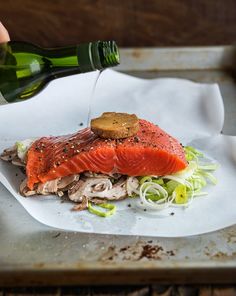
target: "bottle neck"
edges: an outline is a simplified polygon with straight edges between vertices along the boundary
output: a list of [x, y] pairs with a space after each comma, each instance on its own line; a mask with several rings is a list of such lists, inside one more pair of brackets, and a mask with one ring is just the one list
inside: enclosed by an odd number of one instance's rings
[[88, 72], [96, 70], [101, 70], [106, 68], [115, 66], [119, 64], [119, 56], [118, 49], [114, 41], [107, 41], [103, 42], [100, 41], [96, 42], [91, 42], [86, 44], [82, 44], [75, 46], [45, 50], [45, 55], [50, 62], [53, 70], [59, 71], [63, 71], [63, 72], [67, 69], [68, 71], [72, 70], [73, 73], [81, 73]]

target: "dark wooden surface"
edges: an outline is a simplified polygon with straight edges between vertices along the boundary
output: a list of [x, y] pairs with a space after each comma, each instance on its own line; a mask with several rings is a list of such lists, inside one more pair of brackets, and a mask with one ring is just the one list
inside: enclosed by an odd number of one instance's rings
[[67, 44], [71, 44], [93, 40], [102, 39], [115, 39], [120, 46], [138, 47], [139, 46], [165, 46], [188, 45], [213, 45], [232, 44], [236, 43], [236, 0], [230, 0], [110, 0], [39, 0], [35, 1], [31, 0], [0, 0], [0, 19], [8, 28], [12, 39], [29, 41], [44, 46], [57, 46]]
[[110, 286], [102, 287], [85, 286], [75, 287], [71, 287], [43, 288], [10, 288], [0, 289], [0, 296], [12, 296], [35, 295], [60, 296], [84, 295], [89, 296], [95, 295], [104, 296], [120, 295], [118, 296], [236, 296], [236, 288], [227, 286], [219, 286], [215, 287], [211, 286], [157, 286], [154, 285], [150, 286], [126, 286], [114, 287]]

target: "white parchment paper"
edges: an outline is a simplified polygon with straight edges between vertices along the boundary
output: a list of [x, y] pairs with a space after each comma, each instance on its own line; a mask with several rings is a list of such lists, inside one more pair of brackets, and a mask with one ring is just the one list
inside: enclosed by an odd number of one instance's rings
[[[177, 138], [184, 144], [190, 143], [207, 154], [211, 158], [215, 159], [221, 165], [216, 174], [220, 184], [216, 186], [208, 186], [209, 195], [197, 198], [188, 209], [171, 208], [164, 211], [162, 215], [146, 212], [137, 208], [135, 198], [117, 202], [117, 214], [106, 219], [94, 216], [87, 212], [71, 212], [72, 203], [68, 202], [61, 203], [60, 199], [52, 196], [24, 198], [18, 194], [19, 183], [23, 177], [20, 170], [7, 163], [0, 162], [0, 181], [31, 215], [40, 222], [49, 226], [67, 230], [95, 233], [158, 236], [173, 237], [186, 236], [208, 232], [232, 225], [236, 222], [234, 189], [232, 185], [236, 180], [236, 138], [220, 135], [224, 120], [224, 111], [223, 104], [219, 89], [216, 84], [200, 84], [185, 80], [169, 78], [165, 79], [145, 80], [132, 77], [109, 70], [105, 70], [102, 74], [98, 82], [92, 102], [91, 113], [92, 117], [96, 116], [105, 111], [120, 111], [137, 114], [140, 118], [144, 118], [153, 122]], [[86, 126], [91, 92], [95, 80], [98, 74], [94, 73], [77, 75], [53, 81], [46, 89], [31, 100], [17, 104], [6, 105], [0, 108], [0, 151], [13, 144], [16, 140], [33, 137], [71, 133]], [[131, 208], [126, 205], [131, 204]], [[175, 215], [170, 215], [171, 211]]]

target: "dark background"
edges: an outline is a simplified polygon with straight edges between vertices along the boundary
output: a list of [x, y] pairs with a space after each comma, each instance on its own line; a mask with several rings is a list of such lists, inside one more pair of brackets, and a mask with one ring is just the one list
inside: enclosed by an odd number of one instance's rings
[[115, 39], [119, 46], [128, 47], [163, 46], [215, 45], [236, 44], [236, 0], [37, 0], [0, 0], [0, 19], [8, 29], [12, 39], [29, 41], [46, 47], [80, 43], [95, 40]]

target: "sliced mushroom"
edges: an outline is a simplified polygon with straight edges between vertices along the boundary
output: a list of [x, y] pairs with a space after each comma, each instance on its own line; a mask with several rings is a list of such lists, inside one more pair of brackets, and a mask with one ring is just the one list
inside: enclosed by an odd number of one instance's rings
[[126, 185], [126, 178], [120, 178], [120, 179], [117, 183], [113, 184], [111, 182], [109, 178], [109, 177], [105, 178], [88, 178], [84, 180], [80, 180], [73, 188], [68, 191], [68, 195], [70, 199], [76, 202], [80, 202], [82, 201], [82, 197], [85, 196], [89, 198], [90, 200], [94, 198], [101, 198], [109, 200], [116, 200], [120, 199], [125, 198], [127, 194]]
[[73, 188], [68, 191], [68, 195], [71, 200], [76, 201], [81, 201], [83, 195], [89, 198], [96, 197], [104, 197], [105, 192], [106, 192], [112, 188], [112, 184], [108, 177], [104, 178], [88, 178], [84, 180], [80, 180]]
[[70, 199], [76, 202], [77, 201], [81, 201], [83, 196], [90, 197], [88, 198], [95, 197], [103, 197], [104, 193], [108, 190], [112, 188], [112, 184], [108, 177], [106, 178], [88, 178], [84, 180], [79, 180], [79, 181], [75, 186], [68, 190], [68, 195]]
[[18, 166], [25, 167], [25, 163], [19, 158], [17, 154], [17, 149], [15, 144], [14, 146], [13, 146], [9, 148], [4, 150], [2, 154], [1, 153], [0, 157], [2, 160], [12, 162], [12, 164]]
[[31, 196], [36, 194], [36, 191], [34, 190], [30, 190], [27, 186], [27, 177], [20, 185], [20, 194], [26, 197]]
[[58, 191], [56, 194], [60, 197], [64, 196], [64, 192], [62, 191]]
[[93, 178], [104, 178], [102, 177], [106, 178], [110, 177], [116, 180], [120, 178], [122, 175], [118, 173], [112, 173], [108, 174], [96, 173], [88, 171], [87, 171], [83, 173], [83, 176]]
[[59, 178], [57, 178], [57, 179], [45, 182], [46, 183], [39, 183], [37, 189], [37, 194], [48, 195], [52, 193], [57, 193], [58, 189], [58, 184]]
[[107, 191], [111, 190], [112, 188], [112, 184], [109, 178], [109, 177], [104, 178], [104, 177], [102, 178], [90, 178], [86, 180], [87, 184], [84, 194], [85, 195], [89, 197], [101, 197], [103, 198]]
[[139, 182], [137, 178], [135, 177], [128, 177], [126, 181], [126, 185], [127, 191], [128, 196], [130, 196], [134, 193], [139, 194], [138, 190], [137, 190], [139, 186]]
[[62, 178], [58, 178], [44, 183], [39, 183], [37, 186], [37, 188], [36, 193], [39, 194], [46, 195], [50, 194], [55, 193], [60, 197], [64, 195], [64, 191], [66, 191], [72, 186], [79, 180], [79, 175], [70, 175], [72, 176], [67, 176]]
[[12, 164], [17, 166], [24, 167], [25, 169], [26, 165], [21, 159], [16, 156], [16, 158], [15, 156], [12, 160]]
[[84, 196], [82, 196], [82, 200], [81, 203], [80, 203], [76, 205], [71, 209], [74, 211], [80, 211], [84, 210], [88, 208], [88, 198]]
[[126, 179], [122, 177], [123, 178], [120, 178], [118, 182], [113, 185], [111, 189], [106, 192], [103, 197], [107, 199], [108, 200], [119, 200], [125, 198], [127, 196], [126, 183]]
[[30, 196], [38, 194], [45, 195], [53, 194], [57, 194], [61, 198], [63, 196], [65, 191], [68, 191], [68, 195], [69, 199], [80, 204], [84, 202], [84, 204], [75, 209], [77, 210], [83, 208], [85, 203], [84, 199], [86, 198], [92, 202], [96, 204], [102, 203], [106, 200], [119, 200], [124, 198], [128, 195], [132, 195], [133, 192], [137, 193], [137, 189], [139, 185], [138, 179], [134, 177], [127, 177], [121, 176], [113, 185], [111, 181], [111, 177], [101, 174], [100, 179], [98, 176], [94, 177], [85, 177], [83, 176], [80, 180], [80, 175], [76, 175], [60, 178], [42, 183], [37, 184], [34, 190], [30, 190], [27, 186], [27, 178], [20, 186], [20, 193], [25, 196]]
[[1, 159], [7, 161], [13, 161], [11, 160], [17, 156], [17, 150], [16, 145], [13, 146], [4, 150], [0, 156]]
[[85, 189], [87, 184], [86, 183], [85, 181], [81, 180], [80, 179], [77, 183], [68, 190], [68, 195], [69, 199], [75, 202], [81, 202], [82, 200], [83, 193]]
[[93, 178], [103, 178], [103, 177], [107, 178], [107, 175], [100, 173], [96, 173], [88, 171], [84, 172], [83, 175], [84, 177]]
[[67, 191], [67, 190], [75, 185], [75, 183], [77, 183], [80, 177], [80, 175], [74, 174], [75, 175], [71, 175], [61, 178], [58, 182], [58, 189], [62, 191]]
[[91, 203], [98, 204], [98, 205], [104, 203], [104, 199], [98, 198], [94, 198], [90, 199]]

